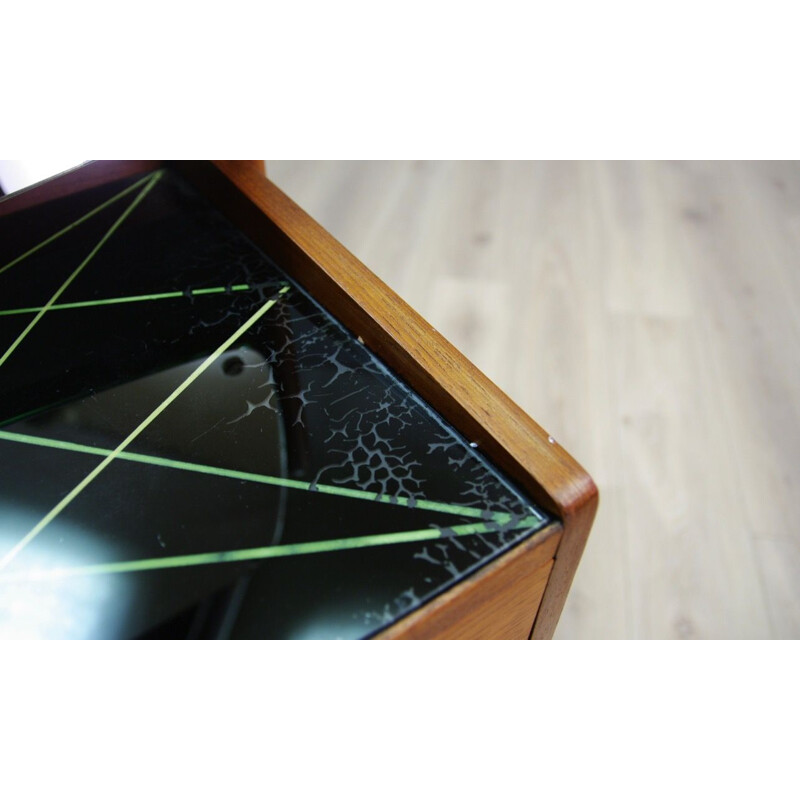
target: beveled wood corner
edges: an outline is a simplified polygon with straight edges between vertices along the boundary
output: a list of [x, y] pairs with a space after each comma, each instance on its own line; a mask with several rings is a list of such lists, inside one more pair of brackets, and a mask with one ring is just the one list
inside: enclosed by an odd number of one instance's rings
[[598, 491], [588, 473], [548, 434], [396, 294], [267, 178], [263, 162], [253, 161], [92, 162], [0, 202], [0, 216], [120, 178], [167, 166], [177, 170], [218, 207], [222, 212], [424, 398], [442, 416], [527, 491], [534, 500], [559, 520], [382, 632], [378, 638], [549, 638], [553, 635], [587, 539], [598, 505]]

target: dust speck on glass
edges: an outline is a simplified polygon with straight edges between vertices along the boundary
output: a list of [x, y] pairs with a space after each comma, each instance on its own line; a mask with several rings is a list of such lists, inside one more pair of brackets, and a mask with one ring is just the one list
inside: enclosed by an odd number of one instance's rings
[[108, 185], [0, 217], [0, 637], [192, 637], [355, 638], [373, 635], [547, 524], [550, 520], [414, 393], [177, 174], [166, 170]]

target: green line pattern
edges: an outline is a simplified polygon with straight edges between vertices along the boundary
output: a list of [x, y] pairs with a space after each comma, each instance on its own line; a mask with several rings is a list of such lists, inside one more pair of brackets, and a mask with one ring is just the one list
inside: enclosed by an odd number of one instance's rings
[[[514, 516], [507, 512], [490, 511], [478, 508], [422, 499], [400, 497], [344, 487], [310, 483], [291, 479], [211, 466], [137, 453], [119, 452], [115, 457], [122, 460], [210, 475], [306, 491], [310, 491], [362, 500], [392, 504], [401, 506], [488, 520], [501, 525], [508, 524]], [[115, 451], [65, 441], [0, 430], [0, 439], [25, 444], [48, 447], [104, 457], [111, 455]], [[533, 509], [528, 509], [540, 522], [545, 519]]]
[[136, 437], [200, 375], [221, 355], [227, 350], [275, 304], [281, 296], [290, 289], [286, 286], [280, 290], [276, 296], [265, 303], [236, 331], [213, 352], [112, 451], [49, 512], [0, 560], [0, 570], [4, 569], [16, 556], [23, 549], [84, 490], [99, 474], [103, 472]]
[[[322, 553], [360, 548], [418, 542], [443, 538], [443, 533], [439, 529], [430, 528], [412, 531], [397, 532], [311, 542], [276, 545], [253, 548], [118, 562], [41, 570], [13, 572], [0, 576], [0, 582], [27, 580], [50, 580], [71, 577], [133, 572], [171, 568], [187, 567]], [[494, 532], [499, 529], [496, 524], [481, 522], [450, 527], [447, 531], [456, 536]], [[540, 520], [536, 517], [528, 517], [521, 520], [512, 530], [540, 526]]]
[[[93, 300], [58, 304], [54, 304], [49, 307], [50, 311], [112, 305], [136, 302], [178, 298], [184, 298], [225, 293], [229, 291], [236, 292], [248, 291], [252, 288], [247, 284], [239, 284], [229, 287], [217, 287], [194, 289], [187, 292], [179, 291]], [[0, 310], [0, 316], [20, 315], [42, 311], [45, 307], [29, 307], [4, 310]]]
[[56, 240], [68, 232], [92, 217], [118, 200], [134, 191], [153, 177], [149, 174], [95, 208], [83, 216], [46, 239], [0, 268], [0, 274], [14, 266], [50, 243]]
[[[546, 517], [531, 507], [522, 515], [431, 500], [396, 496], [343, 486], [320, 484], [131, 452], [126, 450], [145, 429], [248, 330], [260, 320], [291, 288], [282, 281], [278, 292], [265, 302], [230, 336], [222, 343], [113, 449], [89, 446], [62, 440], [0, 430], [0, 441], [63, 450], [100, 458], [100, 462], [0, 559], [0, 583], [55, 580], [71, 577], [105, 575], [269, 559], [445, 539], [452, 536], [540, 529], [547, 521]], [[474, 521], [445, 528], [431, 527], [422, 529], [212, 552], [34, 570], [6, 569], [18, 554], [30, 543], [115, 460], [135, 463], [371, 502], [376, 502], [469, 518]], [[0, 310], [0, 316], [35, 315], [15, 341], [0, 358], [0, 368], [47, 312], [249, 291], [254, 287], [246, 284], [58, 303], [61, 296], [161, 178], [163, 171], [159, 170], [144, 177], [0, 268], [1, 274], [124, 197], [139, 192], [87, 256], [43, 306]], [[31, 415], [31, 411], [13, 419]]]
[[38, 312], [34, 318], [0, 358], [0, 368], [33, 328], [87, 265], [110, 237], [144, 198], [161, 177], [163, 171], [157, 171], [150, 179], [144, 188], [108, 230], [89, 254], [64, 282], [45, 305]]

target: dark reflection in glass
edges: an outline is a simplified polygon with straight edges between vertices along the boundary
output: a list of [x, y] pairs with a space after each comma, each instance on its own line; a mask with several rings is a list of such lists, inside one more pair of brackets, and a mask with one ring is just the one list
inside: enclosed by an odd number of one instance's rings
[[548, 519], [472, 447], [181, 178], [168, 171], [120, 182], [0, 218], [0, 636], [334, 638], [371, 636], [548, 523]]

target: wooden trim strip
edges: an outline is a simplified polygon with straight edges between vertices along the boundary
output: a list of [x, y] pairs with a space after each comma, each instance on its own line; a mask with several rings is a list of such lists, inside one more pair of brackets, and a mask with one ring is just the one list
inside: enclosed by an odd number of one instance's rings
[[180, 162], [179, 168], [260, 246], [275, 257], [290, 274], [324, 305], [464, 435], [476, 444], [502, 469], [525, 488], [537, 503], [561, 518], [564, 534], [531, 636], [548, 639], [554, 632], [595, 515], [598, 501], [597, 488], [586, 471], [533, 420], [364, 265], [271, 182], [234, 162]]
[[[366, 344], [442, 415], [530, 494], [535, 501], [561, 519], [561, 530], [550, 575], [530, 637], [547, 639], [554, 632], [597, 509], [598, 497], [596, 486], [582, 467], [521, 409], [376, 276], [282, 192], [251, 162], [143, 162], [93, 162], [0, 201], [0, 216], [120, 178], [168, 165], [178, 170], [355, 334], [361, 336]], [[493, 566], [489, 565], [473, 577], [477, 579]], [[516, 548], [502, 558], [510, 558], [521, 548]], [[538, 533], [531, 541], [540, 541]]]
[[524, 639], [528, 636], [553, 564], [553, 557], [562, 536], [561, 524], [554, 523], [414, 612], [377, 635], [375, 639]]
[[117, 180], [151, 171], [158, 168], [161, 162], [153, 161], [95, 161], [74, 168], [42, 182], [8, 195], [0, 200], [0, 217], [30, 208], [45, 202], [61, 198]]

